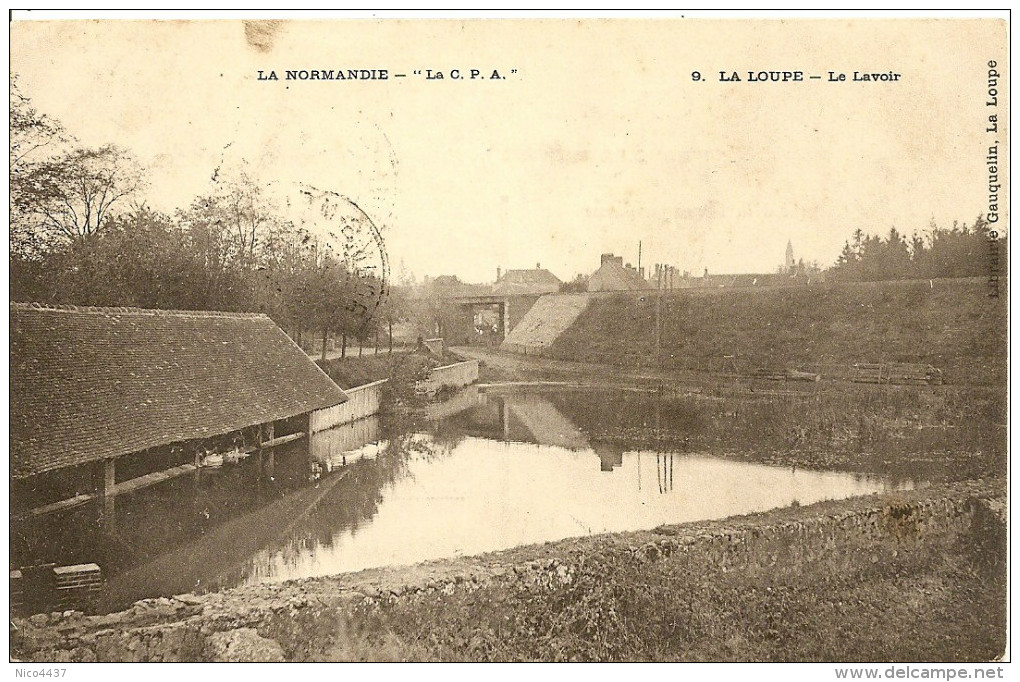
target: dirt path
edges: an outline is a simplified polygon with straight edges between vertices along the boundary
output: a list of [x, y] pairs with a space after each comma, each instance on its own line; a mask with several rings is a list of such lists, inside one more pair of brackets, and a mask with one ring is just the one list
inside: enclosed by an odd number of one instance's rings
[[729, 375], [689, 371], [621, 368], [603, 364], [560, 360], [534, 356], [526, 356], [496, 349], [473, 346], [457, 346], [449, 349], [452, 353], [465, 358], [480, 361], [480, 382], [516, 382], [559, 381], [581, 386], [655, 388], [665, 386], [675, 391], [694, 393], [711, 392], [733, 393], [780, 394], [800, 394], [819, 390], [819, 384], [814, 382], [791, 385], [785, 382], [767, 382]]
[[651, 370], [629, 370], [598, 364], [559, 360], [533, 356], [525, 356], [500, 350], [475, 346], [450, 347], [450, 351], [467, 359], [480, 360], [485, 366], [482, 371], [482, 380], [495, 381], [524, 381], [540, 379], [583, 379], [593, 384], [615, 383], [619, 382], [644, 384], [665, 381], [673, 382], [694, 377], [666, 371], [658, 372]]

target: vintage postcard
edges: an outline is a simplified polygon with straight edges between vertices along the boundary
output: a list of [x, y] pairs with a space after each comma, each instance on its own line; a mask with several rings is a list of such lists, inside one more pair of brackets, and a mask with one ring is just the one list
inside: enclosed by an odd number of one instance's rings
[[90, 16], [14, 12], [10, 33], [9, 323], [10, 327], [10, 661], [17, 674], [63, 676], [78, 662], [528, 661], [821, 662], [837, 678], [1002, 678], [1008, 665], [1009, 15], [624, 16]]

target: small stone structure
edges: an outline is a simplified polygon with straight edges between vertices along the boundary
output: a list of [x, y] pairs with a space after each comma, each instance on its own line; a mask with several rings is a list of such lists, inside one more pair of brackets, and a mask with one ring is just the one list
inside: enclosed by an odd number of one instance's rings
[[431, 369], [429, 378], [415, 383], [415, 393], [433, 395], [445, 388], [461, 388], [477, 381], [479, 374], [479, 364], [477, 359]]

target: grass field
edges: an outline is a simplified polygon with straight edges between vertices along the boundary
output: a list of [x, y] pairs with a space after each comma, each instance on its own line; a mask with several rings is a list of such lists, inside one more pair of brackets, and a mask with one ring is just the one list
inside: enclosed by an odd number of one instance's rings
[[[902, 362], [931, 364], [943, 371], [947, 383], [1004, 386], [1007, 375], [1007, 297], [988, 298], [986, 282], [980, 279], [826, 284], [808, 287], [671, 291], [663, 294], [661, 304], [661, 357], [664, 368], [750, 372], [760, 368], [798, 368], [820, 371], [861, 362], [883, 363]], [[654, 292], [628, 292], [595, 298], [577, 321], [556, 340], [548, 357], [645, 368], [656, 365], [656, 296]]]

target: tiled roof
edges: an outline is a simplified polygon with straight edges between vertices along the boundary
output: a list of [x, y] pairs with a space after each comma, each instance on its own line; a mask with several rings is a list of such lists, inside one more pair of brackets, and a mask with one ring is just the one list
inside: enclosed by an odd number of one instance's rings
[[50, 308], [14, 303], [10, 304], [10, 381], [11, 477], [22, 478], [54, 469], [114, 457], [169, 443], [224, 434], [251, 425], [286, 418], [346, 401], [348, 397], [266, 315], [106, 308]]
[[522, 269], [520, 270], [507, 270], [493, 286], [493, 293], [507, 294], [552, 293], [558, 291], [561, 281], [547, 269]]
[[653, 286], [647, 282], [635, 271], [614, 263], [606, 262], [588, 278], [588, 291], [592, 292], [605, 291], [618, 291], [649, 289]]
[[461, 282], [456, 276], [437, 276], [422, 288], [426, 295], [431, 292], [443, 299], [486, 295], [491, 293], [491, 287], [484, 285]]

